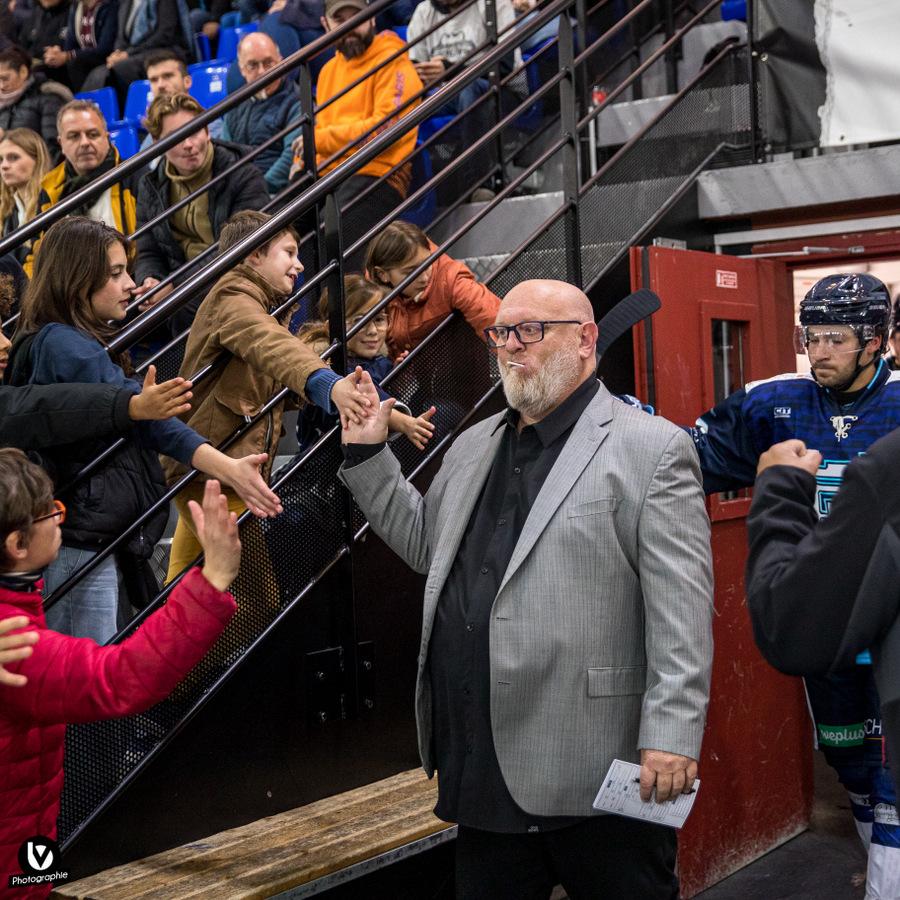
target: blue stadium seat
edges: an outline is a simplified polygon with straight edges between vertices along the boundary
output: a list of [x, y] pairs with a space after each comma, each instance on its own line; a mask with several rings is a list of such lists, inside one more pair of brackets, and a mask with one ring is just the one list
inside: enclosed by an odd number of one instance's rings
[[721, 7], [721, 16], [723, 21], [736, 20], [747, 21], [747, 4], [746, 0], [724, 0]]
[[137, 153], [140, 146], [137, 130], [134, 126], [128, 123], [117, 123], [117, 127], [110, 129], [109, 136], [112, 143], [117, 149], [122, 160], [124, 160]]
[[200, 32], [195, 34], [195, 39], [198, 55], [198, 59], [205, 62], [211, 60], [211, 46], [209, 38], [206, 34]]
[[421, 143], [427, 140], [439, 130], [451, 121], [455, 117], [450, 115], [434, 116], [424, 121], [419, 125], [418, 134], [418, 141]]
[[92, 101], [97, 104], [108, 126], [119, 119], [119, 115], [118, 102], [115, 90], [111, 87], [104, 87], [93, 91], [83, 92], [74, 95], [78, 99], [83, 99]]
[[256, 31], [260, 28], [257, 22], [253, 22], [229, 28], [221, 27], [219, 34], [219, 41], [217, 51], [217, 59], [228, 62], [235, 60], [237, 56], [237, 48], [241, 39], [248, 34]]
[[142, 123], [152, 97], [149, 80], [139, 80], [130, 83], [126, 99], [123, 120], [127, 123], [131, 124], [138, 128], [143, 128]]
[[[526, 64], [526, 76], [529, 94], [535, 93], [541, 86], [541, 79], [540, 64], [553, 65], [558, 61], [559, 55], [557, 37], [553, 35], [527, 52], [523, 52], [523, 60]], [[543, 118], [543, 105], [541, 100], [537, 100], [514, 120], [514, 126], [519, 129], [527, 131], [533, 131], [539, 127]], [[556, 42], [556, 46], [552, 47], [544, 53], [539, 60], [531, 61], [542, 49]]]
[[241, 16], [240, 12], [236, 11], [231, 11], [222, 15], [220, 19], [220, 29], [233, 28], [240, 24]]
[[[402, 216], [403, 219], [417, 225], [424, 230], [430, 225], [436, 215], [436, 194], [433, 187], [423, 195], [416, 204], [405, 211]], [[430, 157], [427, 150], [419, 150], [422, 142], [421, 137], [417, 142], [416, 152], [412, 160], [412, 177], [409, 193], [412, 194], [433, 177], [433, 171]]]
[[227, 95], [226, 80], [228, 69], [227, 65], [220, 63], [199, 63], [188, 66], [188, 71], [192, 79], [192, 84], [188, 92], [205, 108], [209, 108], [220, 101]]
[[402, 25], [393, 25], [390, 30], [394, 31], [401, 39], [406, 44], [408, 40], [407, 36], [408, 30], [408, 26]]

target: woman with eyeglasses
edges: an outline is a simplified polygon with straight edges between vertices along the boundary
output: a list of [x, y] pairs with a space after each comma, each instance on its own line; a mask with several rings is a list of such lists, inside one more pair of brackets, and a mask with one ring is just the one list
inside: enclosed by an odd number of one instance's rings
[[[383, 309], [347, 342], [347, 374], [359, 367], [368, 371], [377, 387], [393, 368], [393, 363], [387, 355], [386, 338], [388, 327], [388, 313]], [[361, 321], [365, 314], [381, 302], [386, 294], [385, 289], [359, 275], [351, 274], [344, 277], [346, 328], [348, 332]], [[392, 411], [389, 426], [391, 431], [404, 434], [419, 450], [423, 450], [435, 431], [430, 421], [435, 411], [433, 406], [417, 418], [408, 414], [408, 408], [401, 404]], [[323, 434], [338, 422], [337, 416], [327, 414], [317, 407], [307, 406], [298, 420], [297, 435], [301, 450], [311, 445]], [[299, 337], [320, 355], [330, 346], [328, 319], [328, 296], [326, 290], [322, 295], [319, 306], [320, 321], [311, 323], [300, 332]], [[381, 399], [387, 399], [388, 393], [378, 388]]]
[[[391, 358], [397, 360], [416, 347], [456, 309], [461, 313], [480, 338], [484, 329], [494, 323], [501, 300], [485, 286], [478, 282], [465, 264], [442, 253], [418, 274], [388, 305], [387, 345]], [[369, 278], [387, 289], [396, 288], [420, 266], [437, 248], [417, 225], [397, 219], [370, 241], [366, 251], [365, 269]]]
[[[135, 286], [127, 270], [132, 246], [119, 232], [102, 223], [83, 217], [69, 217], [54, 224], [46, 233], [36, 254], [34, 276], [27, 291], [7, 375], [11, 384], [104, 383], [141, 392], [141, 386], [125, 374], [130, 365], [126, 354], [112, 354], [107, 347], [116, 323], [123, 321]], [[254, 453], [239, 459], [228, 458], [177, 418], [138, 422], [122, 448], [84, 477], [79, 473], [109, 446], [101, 437], [79, 441], [45, 451], [43, 457], [57, 484], [57, 493], [69, 508], [61, 550], [45, 572], [46, 592], [51, 595], [158, 501], [166, 488], [157, 454], [167, 455], [231, 485], [256, 515], [277, 515], [281, 506], [258, 472], [267, 455]], [[55, 630], [105, 643], [117, 632], [119, 566], [115, 555], [109, 555], [48, 609], [48, 625]], [[118, 549], [141, 561], [149, 558], [165, 527], [169, 510], [165, 506], [130, 534]], [[190, 405], [184, 402], [176, 412], [185, 413]]]

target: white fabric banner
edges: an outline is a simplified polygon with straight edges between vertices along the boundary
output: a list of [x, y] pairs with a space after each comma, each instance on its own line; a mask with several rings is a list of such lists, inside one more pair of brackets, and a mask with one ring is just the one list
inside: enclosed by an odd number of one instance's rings
[[896, 0], [815, 0], [814, 14], [817, 47], [827, 73], [826, 102], [819, 109], [822, 146], [838, 146], [900, 139], [900, 2]]

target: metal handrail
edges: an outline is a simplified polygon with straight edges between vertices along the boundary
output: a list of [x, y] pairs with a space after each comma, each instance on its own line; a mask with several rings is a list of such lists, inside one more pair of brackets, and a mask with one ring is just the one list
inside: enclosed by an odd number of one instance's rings
[[338, 27], [306, 45], [282, 61], [255, 81], [241, 86], [222, 100], [170, 134], [129, 158], [42, 213], [0, 241], [0, 255], [10, 252], [24, 240], [35, 236], [85, 202], [98, 196], [109, 187], [141, 169], [192, 134], [250, 98], [263, 88], [288, 74], [299, 65], [307, 61], [360, 24], [388, 7], [394, 0], [374, 0], [368, 7]]
[[[398, 286], [347, 332], [347, 340], [366, 326], [367, 322], [376, 315], [396, 296], [448, 246], [454, 242], [472, 226], [483, 218], [536, 169], [569, 142], [569, 136], [565, 136], [550, 147], [528, 168], [462, 226], [413, 271], [407, 277], [402, 284]], [[185, 476], [121, 535], [96, 556], [84, 567], [72, 575], [47, 601], [48, 606], [57, 601], [63, 594], [107, 557], [135, 529], [139, 527], [146, 521], [196, 476], [198, 472], [192, 471]], [[243, 245], [260, 243], [281, 230], [275, 223], [289, 212], [293, 212], [294, 206], [312, 205], [307, 194], [291, 203], [270, 221], [260, 228], [256, 235], [251, 235], [225, 253], [209, 268], [213, 269], [230, 255], [234, 258], [243, 258], [248, 251]], [[291, 392], [285, 388], [268, 401], [256, 416], [246, 422], [224, 441], [220, 448], [226, 449]], [[493, 63], [498, 53], [506, 54], [509, 46], [497, 45], [471, 73], [463, 73], [451, 82], [447, 89], [454, 89], [469, 83], [485, 67]], [[517, 108], [495, 126], [470, 148], [454, 163], [459, 166], [466, 158], [479, 150], [483, 143], [490, 140], [494, 132], [502, 128], [522, 111]], [[524, 39], [544, 24], [544, 20], [549, 20], [551, 11], [555, 14], [555, 7], [569, 5], [562, 0], [557, 0], [522, 33], [520, 38]], [[554, 87], [566, 76], [564, 72], [560, 72], [533, 95], [525, 100], [521, 106], [529, 106]], [[426, 117], [422, 115], [424, 109], [438, 101], [444, 102], [440, 92], [423, 105], [411, 118]], [[376, 146], [390, 138], [391, 130], [373, 143], [368, 149], [368, 153], [373, 155], [381, 150]], [[334, 342], [321, 354], [321, 358], [326, 359], [337, 349], [338, 343]], [[317, 187], [328, 181], [334, 173], [329, 173], [309, 193], [315, 193]], [[554, 214], [553, 221], [570, 209], [570, 204], [566, 204], [562, 211]], [[126, 328], [111, 342], [111, 347], [130, 329]], [[677, 34], [682, 35], [694, 25], [693, 21]], [[380, 222], [363, 241], [384, 224]], [[211, 364], [200, 376], [207, 374], [214, 368]], [[158, 306], [166, 306], [172, 298], [168, 298]], [[708, 7], [714, 6], [722, 0], [713, 0]], [[205, 277], [211, 277], [216, 273], [207, 271]], [[629, 77], [636, 78], [641, 72], [635, 72]], [[345, 169], [347, 164], [343, 164], [335, 172]], [[309, 286], [304, 285], [300, 292], [308, 290]], [[182, 290], [186, 285], [182, 285], [174, 293]], [[93, 466], [99, 462], [95, 460], [88, 466]], [[385, 220], [393, 219], [393, 212]], [[105, 451], [107, 457], [114, 450]], [[415, 202], [416, 194], [409, 201]], [[154, 309], [151, 314], [158, 310]]]

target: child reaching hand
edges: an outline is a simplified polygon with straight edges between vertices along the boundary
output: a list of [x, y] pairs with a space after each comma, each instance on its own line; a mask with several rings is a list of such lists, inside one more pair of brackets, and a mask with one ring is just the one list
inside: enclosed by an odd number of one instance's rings
[[[395, 366], [387, 354], [386, 338], [388, 326], [388, 313], [383, 309], [347, 342], [346, 370], [348, 375], [360, 367], [371, 375], [381, 400], [385, 400], [389, 395], [378, 385]], [[386, 289], [355, 273], [344, 277], [346, 325], [348, 331], [353, 327], [386, 296]], [[391, 411], [389, 427], [392, 432], [404, 434], [419, 450], [423, 450], [434, 433], [434, 426], [430, 421], [436, 410], [432, 407], [418, 417], [411, 416], [405, 406], [402, 410], [395, 406]], [[306, 448], [337, 423], [337, 416], [328, 414], [316, 407], [306, 407], [298, 420], [297, 435], [301, 450]], [[319, 307], [320, 321], [308, 324], [298, 335], [318, 355], [325, 351], [330, 344], [328, 321], [328, 294], [323, 292]]]
[[[0, 679], [0, 873], [18, 873], [18, 851], [23, 842], [38, 833], [54, 840], [64, 775], [65, 724], [90, 722], [142, 712], [164, 699], [204, 656], [233, 616], [237, 604], [226, 590], [237, 573], [241, 550], [235, 514], [229, 512], [217, 480], [206, 482], [202, 506], [192, 501], [190, 509], [205, 556], [202, 569], [194, 569], [174, 588], [166, 604], [147, 618], [137, 631], [118, 645], [100, 646], [88, 638], [74, 638], [47, 629], [42, 606], [42, 571], [56, 556], [61, 543], [60, 525], [67, 511], [53, 496], [50, 478], [19, 450], [1, 449], [0, 462], [0, 618], [25, 617], [21, 628], [36, 632], [39, 638], [26, 658], [5, 662], [9, 675], [20, 677], [15, 685]], [[51, 892], [50, 884], [23, 888], [22, 897], [45, 897]]]

